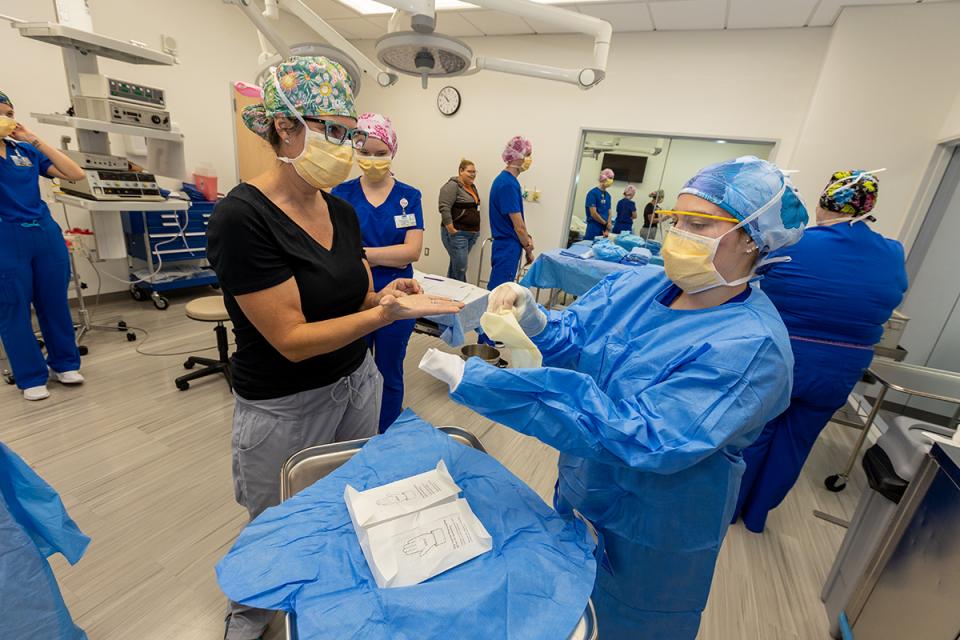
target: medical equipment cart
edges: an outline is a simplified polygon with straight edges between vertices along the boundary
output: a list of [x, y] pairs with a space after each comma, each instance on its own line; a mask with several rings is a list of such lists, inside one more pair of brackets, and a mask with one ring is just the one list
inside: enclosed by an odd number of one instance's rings
[[[186, 211], [131, 211], [124, 214], [123, 225], [129, 257], [138, 259], [146, 263], [148, 273], [157, 275], [139, 280], [131, 271], [130, 293], [134, 300], [141, 301], [151, 299], [157, 309], [164, 310], [169, 307], [169, 300], [161, 294], [166, 291], [208, 285], [218, 287], [218, 278], [207, 261], [207, 247], [206, 228], [216, 202], [192, 202]], [[186, 277], [166, 280], [162, 266], [174, 263], [182, 264], [188, 261], [201, 261], [203, 265], [193, 274]]]
[[[287, 460], [281, 469], [281, 500], [285, 500], [337, 469], [359, 451], [369, 438], [310, 447], [296, 453]], [[598, 640], [596, 617], [592, 602], [588, 601], [587, 608], [577, 626], [566, 640]], [[479, 440], [472, 433], [456, 427], [437, 427], [459, 443], [484, 452], [486, 452]], [[286, 614], [286, 640], [298, 640], [295, 618], [295, 614]], [[591, 532], [592, 527], [587, 523]]]

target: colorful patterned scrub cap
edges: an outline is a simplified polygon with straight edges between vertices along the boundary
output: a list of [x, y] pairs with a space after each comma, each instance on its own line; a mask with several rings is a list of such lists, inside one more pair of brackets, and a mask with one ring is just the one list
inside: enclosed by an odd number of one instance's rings
[[761, 258], [773, 251], [794, 244], [801, 238], [809, 217], [797, 191], [787, 176], [774, 164], [753, 156], [744, 156], [739, 158], [705, 167], [686, 183], [679, 193], [695, 195], [717, 205], [742, 222], [752, 217], [743, 227], [756, 244]]
[[294, 118], [298, 115], [291, 112], [278, 92], [282, 92], [301, 117], [343, 116], [357, 118], [351, 79], [342, 65], [327, 58], [319, 57], [293, 57], [283, 61], [276, 67], [276, 73], [269, 76], [264, 84], [262, 103], [246, 107], [241, 114], [248, 129], [266, 139], [276, 115]]
[[819, 205], [826, 210], [855, 217], [863, 216], [868, 213], [874, 208], [878, 196], [879, 182], [876, 175], [860, 170], [834, 171], [826, 188], [820, 196]]
[[389, 150], [392, 158], [395, 156], [398, 148], [398, 139], [391, 120], [387, 117], [383, 115], [375, 113], [364, 113], [359, 116], [357, 128], [367, 132], [368, 137], [375, 138], [385, 143]]
[[521, 136], [514, 136], [507, 144], [502, 154], [502, 160], [507, 164], [521, 160], [532, 154], [532, 143]]
[[6, 104], [10, 106], [11, 107], [13, 107], [12, 101], [9, 98], [4, 92], [0, 91], [0, 104]]
[[599, 175], [599, 182], [603, 182], [614, 179], [615, 175], [614, 171], [608, 168], [603, 169]]

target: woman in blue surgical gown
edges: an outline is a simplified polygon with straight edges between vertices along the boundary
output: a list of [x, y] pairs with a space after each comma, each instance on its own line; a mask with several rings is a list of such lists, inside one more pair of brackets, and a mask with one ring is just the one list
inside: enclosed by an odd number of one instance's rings
[[774, 165], [751, 156], [707, 167], [685, 185], [673, 211], [660, 212], [673, 221], [662, 248], [666, 273], [650, 266], [606, 278], [564, 311], [543, 312], [527, 289], [509, 282], [490, 294], [491, 311], [511, 310], [543, 355], [543, 369], [497, 369], [474, 357], [464, 364], [458, 358], [430, 349], [420, 367], [450, 384], [453, 399], [498, 422], [556, 447], [561, 453], [555, 503], [561, 514], [576, 510], [592, 522], [601, 536], [600, 566], [593, 595], [603, 639], [695, 639], [710, 587], [716, 559], [733, 510], [744, 465], [740, 453], [789, 402], [793, 361], [786, 329], [770, 300], [749, 282], [770, 252], [798, 241], [808, 216], [792, 185]]

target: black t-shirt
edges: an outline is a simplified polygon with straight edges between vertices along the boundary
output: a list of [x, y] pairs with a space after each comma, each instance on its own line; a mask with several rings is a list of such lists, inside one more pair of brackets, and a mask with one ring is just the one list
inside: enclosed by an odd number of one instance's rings
[[241, 397], [251, 400], [272, 399], [331, 384], [356, 370], [365, 358], [366, 342], [360, 339], [336, 351], [294, 363], [277, 351], [246, 317], [234, 297], [256, 292], [281, 284], [293, 276], [299, 289], [303, 314], [308, 323], [344, 316], [359, 311], [369, 289], [360, 227], [353, 209], [347, 202], [324, 192], [333, 227], [333, 243], [329, 251], [323, 247], [255, 187], [242, 182], [217, 204], [208, 224], [208, 258], [218, 276], [236, 337], [236, 350], [231, 360], [234, 388]]
[[644, 222], [643, 226], [648, 227], [657, 226], [658, 222], [654, 220], [654, 216], [655, 210], [653, 203], [647, 203], [644, 209]]

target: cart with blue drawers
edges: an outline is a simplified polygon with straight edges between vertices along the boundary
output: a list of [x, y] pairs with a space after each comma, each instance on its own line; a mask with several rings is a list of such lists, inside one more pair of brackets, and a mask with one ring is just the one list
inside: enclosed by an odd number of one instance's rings
[[207, 243], [206, 232], [210, 216], [216, 203], [194, 201], [186, 211], [132, 211], [125, 214], [123, 220], [128, 256], [145, 262], [149, 273], [158, 272], [158, 276], [163, 273], [163, 266], [176, 263], [199, 262], [201, 269], [189, 277], [166, 280], [159, 277], [140, 282], [133, 272], [131, 259], [130, 288], [131, 297], [139, 301], [151, 299], [158, 310], [165, 310], [170, 303], [162, 294], [167, 291], [183, 288], [205, 286], [218, 286], [217, 277], [207, 261]]

